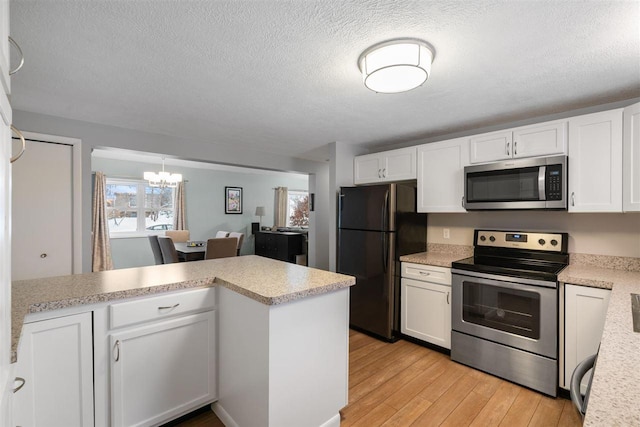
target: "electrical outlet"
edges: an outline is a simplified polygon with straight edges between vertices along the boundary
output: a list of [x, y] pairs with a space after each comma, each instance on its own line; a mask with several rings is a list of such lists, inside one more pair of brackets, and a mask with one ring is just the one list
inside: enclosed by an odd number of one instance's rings
[[445, 239], [449, 239], [450, 237], [450, 229], [446, 228], [444, 229], [443, 230], [443, 238]]

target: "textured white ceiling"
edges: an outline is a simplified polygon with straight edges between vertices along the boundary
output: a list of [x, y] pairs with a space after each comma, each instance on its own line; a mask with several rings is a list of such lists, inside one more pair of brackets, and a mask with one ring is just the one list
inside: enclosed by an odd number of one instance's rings
[[[12, 105], [16, 109], [146, 131], [309, 158], [327, 143], [336, 141], [374, 146], [428, 137], [640, 96], [640, 1], [562, 1], [558, 0], [512, 1], [479, 0], [459, 1], [312, 1], [109, 1], [11, 0], [11, 36], [19, 42], [26, 56], [25, 68], [12, 78]], [[398, 37], [413, 37], [426, 40], [437, 50], [430, 79], [425, 86], [403, 94], [376, 94], [363, 87], [356, 61], [361, 52], [374, 43]]]

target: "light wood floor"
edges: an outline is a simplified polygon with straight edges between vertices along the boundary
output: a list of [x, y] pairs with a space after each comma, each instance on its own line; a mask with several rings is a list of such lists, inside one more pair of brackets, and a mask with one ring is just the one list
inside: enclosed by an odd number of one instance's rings
[[[582, 426], [581, 418], [570, 401], [562, 398], [554, 399], [453, 362], [445, 355], [403, 340], [391, 344], [380, 341], [355, 331], [350, 331], [349, 405], [343, 409], [341, 427], [465, 426]], [[208, 412], [177, 425], [184, 427], [224, 426], [213, 413]]]

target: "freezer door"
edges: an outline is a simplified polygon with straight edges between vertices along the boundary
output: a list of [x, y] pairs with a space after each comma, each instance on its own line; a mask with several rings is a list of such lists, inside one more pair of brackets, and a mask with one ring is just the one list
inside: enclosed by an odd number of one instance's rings
[[339, 214], [338, 227], [344, 229], [366, 230], [377, 231], [391, 231], [395, 230], [395, 192], [396, 188], [394, 184], [388, 185], [381, 185], [361, 187], [342, 187], [339, 198]]
[[389, 233], [339, 229], [338, 234], [338, 272], [351, 275], [356, 277], [356, 284], [350, 288], [350, 324], [390, 340], [394, 338], [394, 332], [398, 330], [399, 306], [399, 284], [394, 273], [394, 259], [395, 233]]

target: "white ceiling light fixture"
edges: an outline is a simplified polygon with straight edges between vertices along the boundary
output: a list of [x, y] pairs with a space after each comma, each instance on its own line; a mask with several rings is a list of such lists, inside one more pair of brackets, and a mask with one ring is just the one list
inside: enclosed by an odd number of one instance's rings
[[162, 159], [162, 171], [157, 173], [153, 172], [144, 172], [144, 179], [149, 182], [149, 186], [154, 187], [166, 188], [167, 187], [173, 188], [177, 187], [178, 183], [182, 181], [182, 174], [172, 174], [168, 172], [165, 172], [164, 163], [164, 156]]
[[381, 93], [398, 93], [408, 91], [421, 86], [428, 78], [431, 72], [431, 65], [435, 54], [433, 48], [427, 43], [418, 39], [404, 38], [386, 41], [370, 47], [361, 54], [358, 60], [358, 66], [362, 73], [365, 86], [371, 90]]

